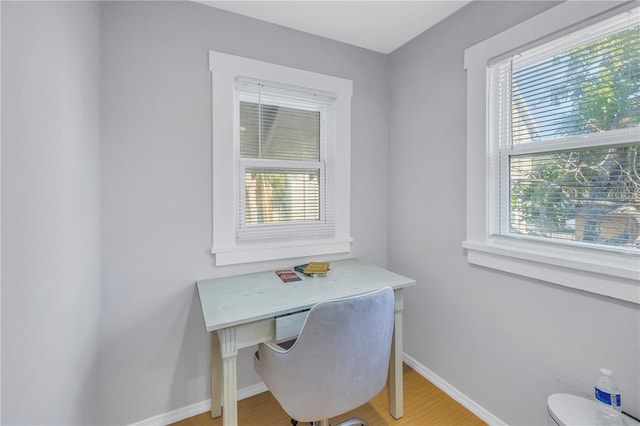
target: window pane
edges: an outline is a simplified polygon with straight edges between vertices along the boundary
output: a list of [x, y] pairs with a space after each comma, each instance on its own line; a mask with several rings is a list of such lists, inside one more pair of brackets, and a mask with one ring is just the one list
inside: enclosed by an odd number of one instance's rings
[[245, 158], [314, 161], [320, 161], [320, 111], [293, 108], [248, 102], [240, 102], [240, 157]]
[[514, 156], [510, 157], [510, 232], [520, 234], [579, 241], [640, 249], [640, 143], [628, 146], [605, 147], [564, 152]]
[[246, 167], [245, 172], [245, 215], [247, 224], [260, 224], [307, 221], [320, 221], [320, 187], [319, 183], [320, 169], [298, 169], [276, 168]]
[[530, 63], [519, 65], [517, 57], [513, 62], [512, 99], [513, 104], [512, 113], [513, 139], [514, 144], [592, 133], [640, 125], [640, 26], [631, 28], [585, 44], [573, 49]]

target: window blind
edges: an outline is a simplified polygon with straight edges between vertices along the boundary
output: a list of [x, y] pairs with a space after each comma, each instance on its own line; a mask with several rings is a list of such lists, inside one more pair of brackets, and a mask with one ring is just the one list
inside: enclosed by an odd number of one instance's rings
[[640, 99], [638, 95], [640, 34], [638, 8], [572, 34], [561, 39], [517, 56], [512, 60], [513, 114], [520, 117], [513, 121], [513, 144], [553, 139], [566, 136], [600, 132], [618, 128], [635, 126], [640, 118]]
[[239, 80], [236, 85], [238, 102], [238, 125], [239, 179], [241, 187], [239, 198], [238, 239], [327, 237], [333, 235], [334, 227], [331, 198], [327, 190], [326, 157], [326, 114], [334, 98], [327, 94], [260, 82]]
[[638, 207], [640, 159], [638, 144], [631, 145], [514, 156], [510, 157], [510, 231], [517, 234], [576, 241], [621, 247], [640, 248], [638, 238], [640, 234], [640, 211]]
[[622, 249], [640, 249], [640, 45], [639, 7], [513, 57], [490, 66], [489, 102], [491, 152], [491, 170], [499, 189], [493, 193], [493, 208], [496, 212], [498, 233], [505, 235], [514, 235], [594, 244]]

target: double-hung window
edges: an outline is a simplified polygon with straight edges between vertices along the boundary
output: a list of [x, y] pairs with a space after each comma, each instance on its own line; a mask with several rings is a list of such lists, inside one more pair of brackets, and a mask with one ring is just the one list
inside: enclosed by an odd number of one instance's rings
[[236, 95], [238, 123], [236, 146], [239, 152], [238, 203], [238, 239], [243, 240], [284, 237], [292, 239], [315, 237], [332, 237], [334, 233], [334, 222], [330, 194], [326, 191], [327, 168], [327, 136], [329, 123], [327, 117], [335, 97], [330, 94], [304, 91], [300, 89], [275, 86], [265, 82], [238, 79], [236, 83]]
[[489, 142], [492, 148], [494, 193], [491, 199], [498, 207], [493, 218], [494, 234], [591, 245], [595, 248], [640, 251], [640, 142], [639, 138], [640, 114], [640, 28], [638, 8], [537, 47], [514, 55], [490, 65], [489, 99], [490, 111]]
[[209, 55], [209, 66], [212, 76], [213, 232], [213, 248], [216, 265], [223, 265], [350, 252], [351, 247], [350, 224], [350, 128], [352, 84], [350, 80], [211, 51]]
[[[469, 84], [468, 99], [468, 235], [465, 244], [470, 262], [640, 303], [640, 64], [640, 7], [592, 5], [580, 11], [568, 2], [468, 50], [465, 58]], [[580, 26], [566, 27], [572, 21]]]

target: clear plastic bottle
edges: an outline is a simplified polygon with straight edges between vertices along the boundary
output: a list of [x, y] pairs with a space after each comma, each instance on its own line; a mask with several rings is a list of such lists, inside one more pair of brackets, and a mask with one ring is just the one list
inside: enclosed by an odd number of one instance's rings
[[594, 395], [595, 399], [598, 403], [597, 419], [598, 425], [622, 425], [621, 406], [621, 396], [619, 390], [613, 381], [611, 371], [602, 367], [600, 370], [601, 375], [596, 386]]

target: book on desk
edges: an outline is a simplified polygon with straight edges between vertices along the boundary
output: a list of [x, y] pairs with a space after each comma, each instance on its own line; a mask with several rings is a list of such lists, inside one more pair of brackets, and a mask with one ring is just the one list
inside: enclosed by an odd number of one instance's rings
[[298, 272], [302, 273], [307, 276], [314, 277], [326, 277], [327, 273], [329, 270], [329, 262], [311, 262], [301, 265], [295, 266], [294, 269]]

